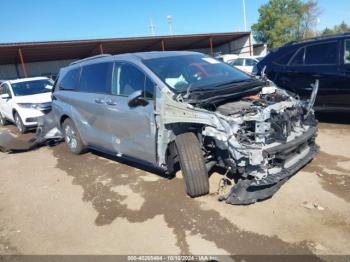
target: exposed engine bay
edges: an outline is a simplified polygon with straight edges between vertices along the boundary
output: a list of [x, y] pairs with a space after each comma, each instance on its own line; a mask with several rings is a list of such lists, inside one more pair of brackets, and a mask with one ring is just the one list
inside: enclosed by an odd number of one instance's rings
[[[292, 175], [299, 169], [311, 160], [318, 151], [318, 147], [315, 143], [317, 128], [317, 123], [312, 112], [308, 111], [308, 103], [298, 100], [283, 90], [272, 85], [263, 87], [259, 93], [245, 97], [237, 101], [226, 102], [217, 106], [215, 112], [225, 130], [221, 130], [207, 125], [202, 132], [204, 146], [216, 160], [219, 166], [228, 169], [220, 186], [220, 199], [232, 204], [249, 204], [269, 197]], [[232, 182], [236, 178], [236, 183]]]

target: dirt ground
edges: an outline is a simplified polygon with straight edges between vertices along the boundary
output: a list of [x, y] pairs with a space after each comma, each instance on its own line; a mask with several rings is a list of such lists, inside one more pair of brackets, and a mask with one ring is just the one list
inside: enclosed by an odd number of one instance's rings
[[[319, 155], [281, 188], [271, 199], [248, 206], [233, 206], [218, 202], [216, 192], [220, 178], [220, 174], [213, 174], [210, 179], [211, 194], [195, 199], [188, 198], [184, 193], [183, 183], [180, 172], [175, 179], [169, 180], [149, 170], [96, 153], [89, 153], [78, 156], [70, 154], [64, 144], [49, 148], [45, 147], [31, 152], [11, 155], [0, 153], [0, 254], [184, 254], [216, 255], [235, 254], [314, 254], [318, 255], [343, 254], [350, 255], [350, 124], [346, 115], [338, 117], [322, 115], [318, 139], [321, 150]], [[6, 139], [4, 133], [10, 132], [11, 136], [26, 140], [34, 134], [18, 135], [12, 125], [0, 129], [0, 139]]]

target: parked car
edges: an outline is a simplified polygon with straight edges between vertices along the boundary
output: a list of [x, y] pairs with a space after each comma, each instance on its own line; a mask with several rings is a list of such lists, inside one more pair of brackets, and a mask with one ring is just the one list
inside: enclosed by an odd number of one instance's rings
[[238, 58], [240, 56], [237, 54], [222, 54], [215, 56], [215, 59], [219, 60], [219, 61], [227, 63], [231, 60]]
[[[54, 87], [52, 113], [62, 132], [69, 150], [77, 155], [88, 149], [94, 149], [110, 154], [124, 157], [159, 168], [169, 174], [174, 174], [179, 162], [183, 175], [187, 194], [193, 198], [209, 193], [209, 183], [208, 172], [215, 165], [227, 170], [226, 180], [232, 175], [239, 176], [239, 181], [232, 189], [231, 194], [222, 196], [229, 203], [251, 203], [269, 196], [300, 168], [313, 158], [318, 149], [315, 143], [317, 125], [309, 103], [295, 98], [265, 81], [258, 80], [226, 64], [199, 53], [191, 52], [147, 52], [112, 56], [104, 55], [81, 60], [61, 69], [56, 83]], [[260, 196], [254, 191], [262, 189]], [[243, 190], [249, 191], [242, 195]], [[234, 185], [228, 182], [224, 185]]]
[[294, 42], [272, 51], [257, 65], [259, 75], [264, 67], [266, 67], [265, 72], [268, 78], [275, 82], [278, 86], [299, 94], [302, 98], [308, 97], [311, 91], [310, 84], [319, 78], [320, 84], [319, 91], [316, 102], [315, 109], [321, 111], [350, 111], [350, 34], [339, 35], [316, 38], [299, 42]]
[[252, 75], [253, 73], [253, 68], [258, 64], [259, 60], [258, 58], [252, 57], [240, 57], [235, 59], [234, 59], [227, 62], [228, 64], [237, 68], [247, 73]]
[[12, 80], [3, 80], [0, 85], [0, 125], [5, 125], [9, 122], [14, 122], [21, 133], [25, 133], [28, 129], [33, 128], [37, 125], [37, 118], [41, 116], [51, 109], [51, 93], [53, 84], [52, 80], [46, 77], [35, 77], [31, 78], [27, 78]]

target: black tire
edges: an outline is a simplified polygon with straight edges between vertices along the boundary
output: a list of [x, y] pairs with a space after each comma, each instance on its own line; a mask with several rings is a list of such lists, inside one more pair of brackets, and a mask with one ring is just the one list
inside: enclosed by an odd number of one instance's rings
[[196, 197], [208, 194], [209, 192], [209, 181], [207, 169], [205, 163], [201, 146], [195, 134], [193, 133], [184, 133], [176, 137], [175, 142], [179, 158], [180, 165], [183, 175], [186, 193], [191, 197]]
[[68, 118], [63, 122], [62, 128], [63, 126], [63, 131], [66, 144], [68, 148], [72, 153], [77, 154], [81, 154], [85, 152], [86, 148], [81, 138], [79, 133], [72, 120]]
[[15, 124], [19, 132], [22, 134], [26, 133], [27, 129], [23, 123], [23, 122], [20, 116], [16, 111], [14, 114], [14, 118]]
[[8, 122], [6, 118], [5, 118], [1, 112], [0, 113], [0, 126], [4, 126], [8, 124]]

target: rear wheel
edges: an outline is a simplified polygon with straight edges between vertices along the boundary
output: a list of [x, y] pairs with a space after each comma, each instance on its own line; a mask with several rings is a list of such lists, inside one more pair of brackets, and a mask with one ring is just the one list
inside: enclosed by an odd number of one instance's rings
[[197, 138], [194, 133], [184, 133], [176, 137], [175, 142], [179, 158], [180, 166], [183, 174], [185, 186], [186, 193], [191, 197], [196, 197], [204, 195], [209, 193], [209, 181], [207, 169], [205, 163], [201, 146]]
[[64, 121], [63, 125], [63, 129], [65, 138], [65, 141], [70, 151], [75, 154], [80, 154], [84, 152], [85, 151], [85, 147], [82, 141], [78, 131], [73, 123], [74, 122], [70, 119], [68, 118]]
[[20, 116], [16, 111], [14, 115], [15, 124], [20, 133], [22, 133], [22, 134], [26, 132], [27, 130], [27, 129], [23, 123], [23, 122]]
[[8, 123], [6, 119], [0, 111], [0, 125], [3, 126], [7, 125], [7, 123]]

